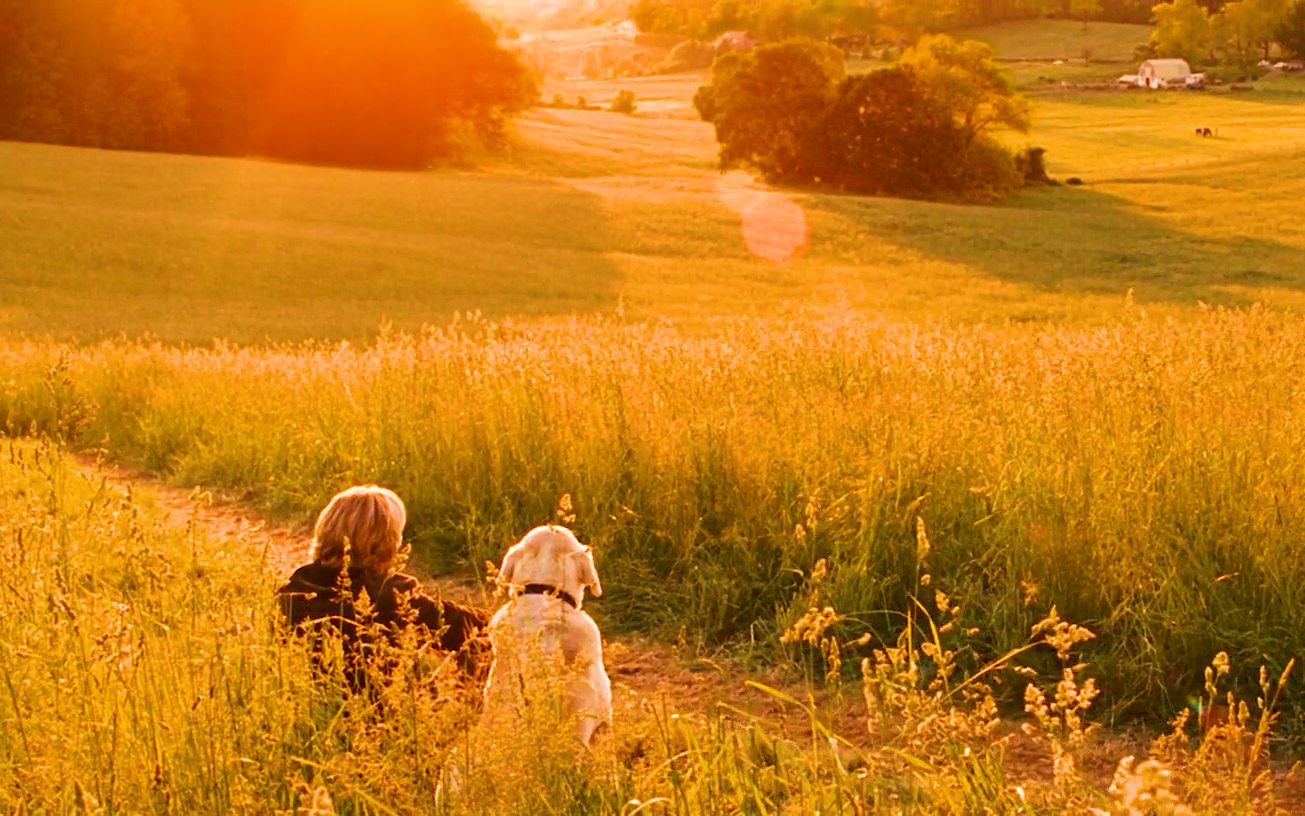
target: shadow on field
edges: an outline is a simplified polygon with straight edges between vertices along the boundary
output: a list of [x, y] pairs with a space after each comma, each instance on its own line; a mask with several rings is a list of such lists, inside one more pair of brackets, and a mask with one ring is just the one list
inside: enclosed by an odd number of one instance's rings
[[[858, 245], [892, 244], [915, 256], [961, 265], [997, 279], [1034, 289], [1062, 294], [1125, 295], [1131, 288], [1139, 302], [1207, 303], [1232, 306], [1249, 304], [1255, 298], [1228, 291], [1226, 287], [1280, 287], [1305, 290], [1305, 249], [1269, 239], [1245, 236], [1223, 237], [1200, 234], [1148, 213], [1147, 205], [1086, 187], [1056, 187], [1022, 193], [1009, 203], [997, 206], [973, 206], [841, 196], [812, 196], [805, 202], [824, 226], [816, 240], [829, 250], [855, 261]], [[1195, 225], [1212, 216], [1196, 211], [1183, 216]]]

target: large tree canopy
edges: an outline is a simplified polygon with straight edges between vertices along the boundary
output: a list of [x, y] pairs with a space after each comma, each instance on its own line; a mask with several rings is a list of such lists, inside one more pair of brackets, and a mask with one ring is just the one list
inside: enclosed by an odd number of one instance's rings
[[1298, 0], [1291, 7], [1278, 26], [1276, 33], [1276, 38], [1286, 51], [1298, 57], [1305, 58], [1305, 0]]
[[1215, 49], [1224, 62], [1248, 72], [1259, 59], [1269, 57], [1271, 43], [1282, 20], [1287, 16], [1288, 4], [1285, 0], [1236, 0], [1225, 5], [1219, 14], [1212, 19], [1211, 33]]
[[967, 146], [993, 126], [1005, 126], [1021, 132], [1029, 130], [1029, 114], [1027, 101], [1015, 92], [1013, 85], [997, 66], [992, 46], [976, 41], [959, 42], [945, 35], [924, 36], [916, 45], [903, 54], [900, 63], [913, 69], [943, 108], [953, 113]]
[[850, 191], [869, 194], [924, 194], [958, 189], [962, 181], [959, 163], [946, 158], [964, 155], [963, 135], [954, 125], [951, 113], [933, 98], [919, 76], [908, 67], [900, 66], [850, 77], [840, 86], [838, 97], [822, 121], [813, 151], [819, 180]]
[[1150, 51], [1160, 57], [1181, 57], [1192, 63], [1218, 62], [1238, 69], [1248, 75], [1259, 60], [1270, 58], [1275, 41], [1291, 53], [1293, 4], [1291, 0], [1236, 0], [1214, 3], [1207, 0], [1173, 0], [1155, 5], [1151, 13], [1155, 26], [1150, 39]]
[[173, 148], [182, 141], [188, 121], [186, 96], [181, 86], [182, 56], [190, 41], [190, 28], [178, 0], [29, 0], [0, 0], [0, 26], [8, 42], [0, 58], [0, 138], [27, 139], [95, 146]]
[[722, 167], [749, 166], [760, 169], [770, 178], [796, 180], [808, 175], [807, 160], [813, 129], [819, 126], [821, 118], [837, 96], [837, 86], [846, 74], [843, 55], [834, 47], [800, 39], [762, 47], [748, 53], [734, 52], [723, 55], [714, 64], [711, 84], [700, 88], [693, 101], [701, 117], [715, 125]]
[[529, 103], [534, 94], [532, 82], [515, 58], [498, 47], [492, 29], [456, 0], [105, 0], [0, 0], [0, 137], [104, 147], [262, 154], [303, 160], [389, 166], [419, 166], [445, 155], [463, 131], [493, 139], [506, 115]]
[[700, 89], [694, 100], [701, 117], [715, 126], [722, 167], [746, 166], [772, 181], [827, 184], [858, 192], [912, 196], [988, 197], [1004, 193], [1020, 183], [1013, 156], [987, 135], [994, 127], [1027, 128], [1027, 108], [994, 66], [987, 46], [928, 36], [895, 67], [846, 78], [842, 55], [830, 46], [807, 40], [794, 40], [720, 57], [713, 68], [711, 83]]
[[1154, 28], [1151, 38], [1151, 44], [1157, 56], [1182, 58], [1193, 64], [1207, 60], [1212, 42], [1213, 33], [1208, 11], [1194, 0], [1175, 0], [1175, 2], [1161, 3], [1153, 7]]

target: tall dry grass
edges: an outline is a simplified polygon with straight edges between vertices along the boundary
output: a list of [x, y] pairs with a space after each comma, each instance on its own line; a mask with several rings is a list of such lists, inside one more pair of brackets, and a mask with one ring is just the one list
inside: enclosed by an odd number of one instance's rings
[[607, 594], [594, 610], [606, 630], [680, 631], [701, 642], [778, 641], [779, 634], [804, 614], [808, 578], [818, 560], [829, 559], [824, 592], [846, 634], [895, 632], [915, 579], [915, 519], [923, 517], [934, 538], [931, 570], [983, 631], [971, 661], [1017, 648], [1052, 605], [1099, 634], [1086, 648], [1111, 714], [1143, 710], [1167, 717], [1201, 693], [1203, 668], [1220, 648], [1248, 672], [1264, 661], [1276, 672], [1305, 645], [1299, 620], [1305, 598], [1305, 390], [1305, 321], [1255, 310], [1211, 313], [1181, 325], [1129, 315], [1102, 329], [901, 325], [848, 316], [735, 321], [690, 334], [667, 326], [585, 321], [543, 328], [471, 322], [414, 335], [387, 333], [373, 344], [189, 348], [126, 341], [79, 347], [7, 342], [0, 350], [0, 420], [10, 433], [41, 432], [93, 447], [184, 482], [228, 489], [281, 513], [307, 519], [341, 485], [372, 480], [395, 488], [409, 504], [415, 550], [437, 569], [494, 561], [520, 532], [555, 515], [561, 496], [568, 495], [578, 532], [596, 551]]
[[[0, 809], [7, 813], [141, 813], [270, 814], [526, 813], [543, 796], [567, 813], [618, 813], [633, 790], [631, 770], [602, 774], [590, 785], [571, 755], [560, 761], [556, 721], [516, 737], [513, 746], [553, 747], [554, 762], [539, 761], [520, 777], [519, 800], [494, 790], [440, 804], [437, 794], [447, 753], [470, 740], [476, 712], [451, 682], [457, 671], [450, 656], [433, 656], [407, 632], [391, 647], [381, 638], [374, 694], [351, 694], [338, 638], [319, 637], [320, 652], [285, 628], [272, 593], [278, 580], [250, 541], [213, 539], [196, 527], [171, 528], [132, 495], [88, 479], [54, 446], [8, 443], [0, 448], [0, 751]], [[488, 765], [498, 756], [490, 743], [480, 757]], [[495, 770], [506, 780], [515, 769], [506, 765]]]
[[[477, 715], [441, 681], [443, 666], [406, 636], [375, 664], [391, 666], [370, 695], [348, 693], [338, 647], [327, 636], [316, 664], [308, 642], [285, 633], [270, 594], [276, 580], [252, 542], [208, 538], [201, 529], [169, 527], [135, 497], [84, 477], [53, 445], [9, 442], [0, 447], [0, 774], [0, 810], [16, 813], [409, 814], [846, 814], [1233, 814], [1262, 816], [1280, 811], [1265, 761], [1279, 685], [1266, 676], [1256, 704], [1225, 698], [1231, 715], [1196, 742], [1179, 730], [1157, 742], [1149, 759], [1122, 761], [1110, 791], [1074, 773], [1076, 756], [1090, 733], [1082, 717], [1093, 697], [1069, 698], [1081, 667], [1074, 652], [1091, 634], [1054, 617], [1042, 622], [1026, 645], [970, 672], [957, 659], [975, 633], [954, 627], [957, 606], [936, 597], [934, 606], [914, 602], [904, 624], [865, 661], [863, 691], [872, 714], [863, 733], [834, 734], [805, 703], [774, 689], [768, 693], [812, 715], [811, 739], [789, 739], [724, 708], [698, 715], [677, 714], [673, 701], [628, 708], [592, 752], [568, 744], [547, 708], [533, 705], [510, 731], [477, 726]], [[1033, 731], [1051, 747], [1056, 779], [1040, 785], [1011, 774], [1005, 754], [1011, 737], [996, 733], [993, 681], [1039, 653], [1061, 661], [1063, 676], [1055, 686], [1028, 686]], [[822, 644], [820, 660], [837, 661], [829, 629], [810, 615], [788, 638]], [[1221, 655], [1205, 673], [1207, 702], [1221, 701], [1230, 662]], [[828, 572], [810, 585], [804, 601], [821, 603], [833, 577]], [[921, 527], [916, 554], [921, 569], [934, 557]]]

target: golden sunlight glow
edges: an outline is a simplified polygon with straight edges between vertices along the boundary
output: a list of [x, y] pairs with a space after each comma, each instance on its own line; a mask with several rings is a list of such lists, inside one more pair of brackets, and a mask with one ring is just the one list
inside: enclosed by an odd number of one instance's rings
[[775, 263], [788, 263], [806, 248], [809, 242], [809, 232], [804, 210], [788, 196], [760, 185], [743, 171], [734, 171], [723, 175], [717, 186], [717, 194], [722, 203], [742, 218], [742, 233], [747, 248], [752, 254]]
[[479, 13], [495, 18], [516, 21], [546, 17], [563, 11], [567, 5], [563, 0], [473, 0], [467, 4]]

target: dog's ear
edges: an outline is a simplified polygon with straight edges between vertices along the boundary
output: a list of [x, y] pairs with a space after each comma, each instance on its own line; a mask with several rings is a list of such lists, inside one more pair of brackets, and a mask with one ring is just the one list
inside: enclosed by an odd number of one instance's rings
[[595, 597], [602, 597], [602, 587], [593, 560], [591, 547], [584, 547], [582, 551], [576, 553], [572, 556], [577, 560], [577, 572], [578, 582], [583, 586], [589, 587]]
[[510, 548], [504, 557], [503, 561], [496, 577], [496, 583], [501, 587], [507, 587], [512, 583], [517, 564], [521, 556], [521, 547], [518, 545]]

